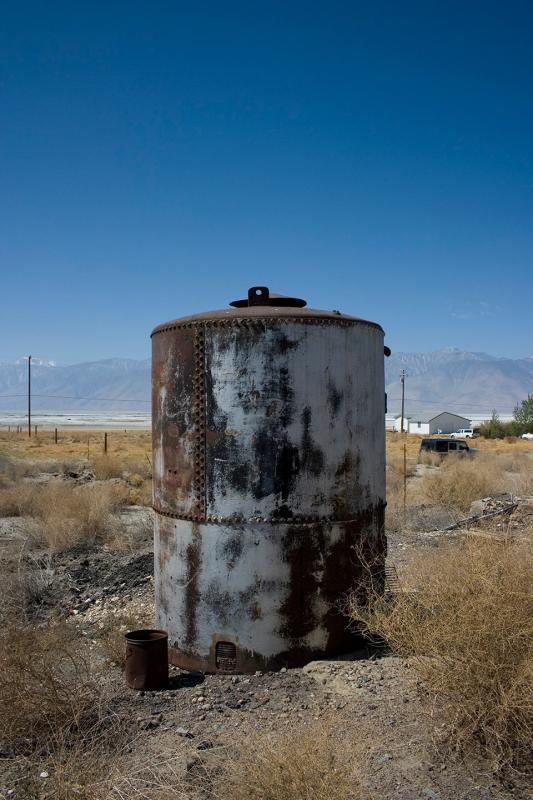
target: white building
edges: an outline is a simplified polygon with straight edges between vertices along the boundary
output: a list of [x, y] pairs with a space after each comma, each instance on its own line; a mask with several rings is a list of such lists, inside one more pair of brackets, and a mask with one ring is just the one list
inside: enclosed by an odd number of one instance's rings
[[[424, 435], [437, 434], [449, 434], [463, 428], [471, 428], [471, 420], [457, 414], [449, 412], [442, 412], [438, 414], [417, 414], [411, 415], [408, 419], [408, 428], [403, 427], [411, 434], [420, 434]], [[398, 423], [402, 418], [398, 417]]]
[[[401, 419], [402, 421], [401, 414], [394, 417], [392, 428], [395, 432], [399, 432], [402, 430]], [[408, 433], [409, 422], [411, 418], [404, 416], [403, 425], [403, 431]]]

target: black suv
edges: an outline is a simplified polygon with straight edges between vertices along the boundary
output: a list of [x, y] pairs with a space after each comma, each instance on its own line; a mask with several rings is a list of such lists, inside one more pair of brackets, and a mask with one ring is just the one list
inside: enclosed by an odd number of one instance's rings
[[456, 453], [460, 455], [473, 455], [478, 451], [474, 448], [470, 448], [465, 440], [461, 440], [444, 438], [425, 438], [421, 440], [420, 455], [427, 453], [434, 453], [438, 455], [446, 455], [450, 453]]

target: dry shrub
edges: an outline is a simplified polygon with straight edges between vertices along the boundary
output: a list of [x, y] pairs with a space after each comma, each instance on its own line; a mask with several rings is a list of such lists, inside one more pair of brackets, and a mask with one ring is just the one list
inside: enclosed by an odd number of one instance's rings
[[54, 624], [45, 628], [11, 627], [4, 628], [0, 649], [0, 738], [10, 753], [46, 750], [54, 746], [56, 738], [67, 732], [73, 735], [94, 724], [100, 697], [97, 684], [91, 675], [88, 663], [80, 651], [80, 645], [66, 625]]
[[125, 476], [130, 482], [133, 476], [137, 476], [137, 479], [146, 480], [151, 480], [152, 476], [152, 467], [149, 459], [146, 455], [143, 459], [134, 459], [130, 458], [125, 461]]
[[101, 688], [101, 677], [92, 671], [80, 648], [81, 644], [66, 624], [43, 628], [6, 628], [0, 642], [0, 742], [2, 754], [2, 789], [12, 787], [15, 797], [27, 800], [152, 800], [191, 800], [183, 790], [185, 757], [178, 756], [183, 748], [178, 742], [163, 758], [151, 752], [148, 740], [132, 755], [135, 728], [127, 717], [114, 714], [110, 700]]
[[131, 485], [140, 485], [144, 480], [151, 479], [152, 475], [151, 465], [148, 458], [138, 459], [127, 457], [120, 458], [112, 454], [108, 454], [95, 457], [91, 459], [91, 466], [97, 480], [107, 480], [113, 478], [123, 478]]
[[122, 478], [123, 476], [124, 468], [123, 461], [111, 455], [101, 455], [91, 459], [91, 467], [97, 480], [106, 480], [114, 478]]
[[[155, 753], [150, 750], [150, 743], [145, 740], [134, 756], [130, 755], [132, 740], [124, 725], [115, 719], [112, 725], [97, 725], [93, 731], [89, 731], [86, 738], [75, 742], [65, 740], [61, 747], [56, 748], [49, 758], [31, 771], [36, 777], [24, 787], [26, 799], [37, 800], [191, 800], [201, 797], [205, 800], [205, 795], [192, 794], [184, 776], [185, 756], [181, 754], [185, 746], [177, 741], [170, 752]], [[42, 769], [49, 774], [45, 781], [37, 777]]]
[[25, 625], [29, 622], [39, 622], [46, 618], [51, 609], [60, 601], [60, 594], [51, 553], [43, 554], [37, 557], [28, 552], [24, 556], [21, 551], [16, 569], [2, 574], [2, 601], [0, 605], [0, 625], [9, 627], [16, 624]]
[[463, 513], [468, 511], [472, 502], [487, 496], [500, 493], [505, 490], [505, 480], [502, 465], [494, 458], [472, 458], [449, 456], [443, 462], [441, 468], [423, 476], [417, 488], [419, 499], [427, 504], [440, 506]]
[[36, 489], [28, 483], [19, 483], [13, 485], [0, 488], [0, 516], [9, 517], [15, 517], [22, 516], [26, 513]]
[[366, 800], [370, 796], [359, 784], [355, 775], [351, 750], [338, 736], [338, 726], [323, 721], [304, 727], [292, 728], [287, 733], [261, 734], [245, 739], [234, 754], [222, 762], [222, 773], [216, 783], [215, 797], [231, 797], [235, 800]]
[[505, 472], [505, 490], [520, 496], [527, 496], [533, 494], [533, 457], [520, 453], [514, 453], [507, 456], [499, 456], [498, 460], [500, 461]]
[[6, 485], [20, 480], [26, 477], [34, 476], [41, 472], [52, 472], [56, 466], [54, 462], [42, 462], [28, 461], [8, 458], [0, 460], [0, 485]]
[[125, 497], [123, 487], [112, 484], [108, 485], [100, 483], [88, 484], [74, 487], [62, 481], [53, 481], [35, 489], [27, 510], [35, 520], [30, 532], [35, 539], [55, 549], [64, 549], [80, 545], [90, 546], [110, 540], [117, 536], [120, 523], [112, 514], [124, 504]]
[[419, 456], [419, 463], [427, 466], [440, 467], [442, 464], [443, 460], [446, 456], [443, 457], [442, 455], [436, 452], [432, 451], [422, 451]]
[[131, 505], [137, 505], [151, 507], [153, 502], [152, 487], [152, 481], [142, 479], [142, 482], [129, 490], [129, 501]]
[[374, 635], [386, 641], [395, 653], [411, 657], [411, 663], [429, 690], [429, 697], [442, 709], [449, 723], [452, 736], [450, 741], [463, 749], [475, 739], [496, 763], [527, 764], [532, 753], [533, 727], [533, 554], [531, 542], [473, 535], [456, 544], [447, 544], [418, 558], [404, 573], [403, 589], [393, 600], [375, 595], [368, 607], [362, 607], [354, 597], [351, 606], [351, 615], [368, 635]]

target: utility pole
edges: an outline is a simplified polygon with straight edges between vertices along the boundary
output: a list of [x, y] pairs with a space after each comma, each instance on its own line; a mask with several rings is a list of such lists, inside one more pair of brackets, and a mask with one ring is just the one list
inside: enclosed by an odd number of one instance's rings
[[32, 357], [30, 354], [28, 357], [28, 435], [30, 439], [31, 437], [31, 377], [31, 363]]
[[405, 378], [406, 376], [405, 369], [402, 369], [400, 374], [401, 384], [401, 433], [404, 434], [404, 405], [405, 383]]

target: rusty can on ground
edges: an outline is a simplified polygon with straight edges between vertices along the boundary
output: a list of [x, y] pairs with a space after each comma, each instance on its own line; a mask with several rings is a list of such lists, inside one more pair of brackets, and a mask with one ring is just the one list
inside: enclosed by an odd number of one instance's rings
[[163, 689], [168, 686], [168, 636], [166, 631], [154, 629], [143, 629], [125, 633], [126, 651], [125, 671], [126, 683], [131, 689], [154, 691]]
[[229, 309], [198, 314], [159, 325], [152, 333], [152, 390], [156, 620], [169, 634], [169, 659], [177, 667], [208, 672], [247, 672], [302, 665], [314, 658], [335, 656], [353, 650], [358, 640], [343, 610], [348, 592], [383, 586], [386, 543], [384, 532], [385, 482], [384, 334], [380, 325], [334, 311], [308, 309], [304, 300], [272, 295], [266, 287], [252, 287], [244, 299], [232, 302]]

